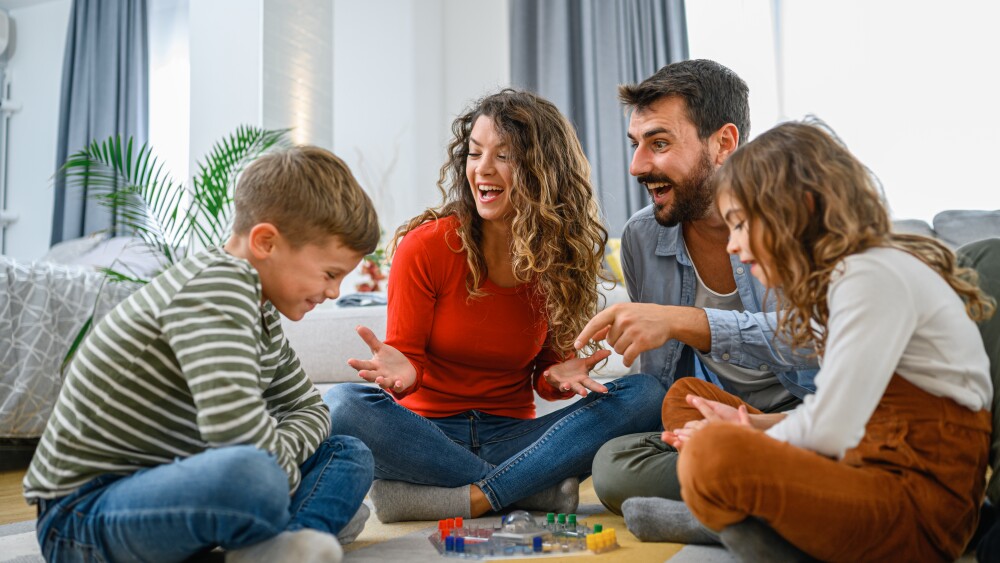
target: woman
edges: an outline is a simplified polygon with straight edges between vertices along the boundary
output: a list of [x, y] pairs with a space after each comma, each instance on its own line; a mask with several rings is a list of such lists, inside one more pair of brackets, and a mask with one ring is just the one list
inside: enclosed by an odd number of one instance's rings
[[665, 439], [681, 449], [679, 473], [684, 501], [701, 524], [720, 533], [726, 546], [746, 556], [753, 547], [727, 540], [727, 532], [751, 521], [762, 522], [808, 556], [829, 561], [952, 561], [960, 554], [976, 527], [989, 447], [991, 387], [988, 359], [974, 321], [990, 315], [994, 306], [977, 288], [972, 272], [957, 267], [953, 252], [930, 238], [894, 233], [876, 184], [864, 166], [823, 129], [811, 124], [787, 123], [774, 128], [735, 153], [719, 171], [717, 205], [731, 232], [729, 247], [778, 298], [778, 333], [795, 345], [814, 346], [822, 360], [815, 394], [786, 414], [758, 415], [729, 395], [693, 381], [670, 389], [664, 404]]
[[[532, 94], [508, 89], [483, 98], [453, 122], [448, 162], [440, 170], [444, 205], [424, 212], [398, 230], [388, 288], [387, 337], [383, 344], [364, 326], [358, 330], [373, 352], [371, 360], [350, 360], [360, 377], [381, 387], [356, 384], [334, 386], [325, 399], [336, 412], [335, 432], [360, 437], [373, 451], [376, 467], [371, 496], [381, 522], [476, 516], [517, 504], [521, 508], [565, 512], [576, 511], [579, 479], [588, 475], [597, 449], [610, 437], [657, 428], [663, 388], [652, 376], [634, 375], [603, 385], [589, 378], [589, 370], [611, 353], [602, 349], [578, 359], [572, 341], [597, 306], [603, 249], [607, 238], [589, 180], [590, 169], [571, 125], [553, 104]], [[546, 400], [584, 398], [547, 416], [534, 418], [534, 390]]]

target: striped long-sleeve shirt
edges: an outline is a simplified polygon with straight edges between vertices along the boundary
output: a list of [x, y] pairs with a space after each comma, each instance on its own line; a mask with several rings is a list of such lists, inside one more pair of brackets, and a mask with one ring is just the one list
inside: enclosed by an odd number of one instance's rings
[[104, 473], [127, 474], [215, 448], [233, 445], [252, 445], [274, 454], [288, 476], [291, 491], [300, 483], [299, 467], [329, 434], [329, 412], [283, 335], [278, 313], [270, 303], [261, 304], [261, 285], [252, 265], [215, 247], [198, 253], [169, 269], [118, 306], [97, 325], [74, 357], [55, 407], [24, 480], [25, 497], [30, 501], [64, 496]]

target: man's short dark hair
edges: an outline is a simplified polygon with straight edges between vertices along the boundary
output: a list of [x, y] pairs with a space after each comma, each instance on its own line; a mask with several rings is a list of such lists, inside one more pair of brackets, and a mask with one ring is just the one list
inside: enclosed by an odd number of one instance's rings
[[619, 85], [619, 99], [628, 109], [641, 112], [662, 98], [675, 96], [685, 100], [688, 116], [696, 127], [700, 138], [704, 140], [728, 123], [733, 123], [739, 131], [739, 145], [748, 141], [750, 126], [748, 88], [745, 82], [732, 70], [714, 61], [703, 59], [697, 59], [668, 64], [638, 84]]

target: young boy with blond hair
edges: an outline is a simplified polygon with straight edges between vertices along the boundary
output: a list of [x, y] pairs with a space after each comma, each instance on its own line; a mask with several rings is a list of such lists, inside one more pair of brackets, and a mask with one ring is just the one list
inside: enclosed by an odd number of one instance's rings
[[206, 248], [170, 268], [110, 312], [94, 329], [73, 359], [55, 408], [23, 483], [27, 500], [38, 505], [37, 535], [46, 560], [179, 561], [221, 545], [228, 561], [339, 561], [343, 553], [336, 537], [358, 510], [373, 478], [373, 456], [361, 441], [347, 436], [330, 436], [330, 413], [284, 337], [278, 312], [297, 321], [319, 303], [338, 296], [342, 279], [378, 244], [379, 230], [373, 205], [342, 160], [317, 147], [297, 147], [263, 156], [245, 170], [236, 188], [234, 234], [222, 248]]

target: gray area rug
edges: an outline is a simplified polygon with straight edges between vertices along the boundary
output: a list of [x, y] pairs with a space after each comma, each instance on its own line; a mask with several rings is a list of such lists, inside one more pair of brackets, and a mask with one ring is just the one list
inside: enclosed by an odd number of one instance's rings
[[736, 563], [737, 561], [724, 547], [717, 546], [688, 545], [683, 548], [675, 555], [669, 559], [669, 563]]
[[35, 535], [35, 521], [29, 521], [21, 522], [0, 526], [0, 562], [7, 563], [44, 563]]

